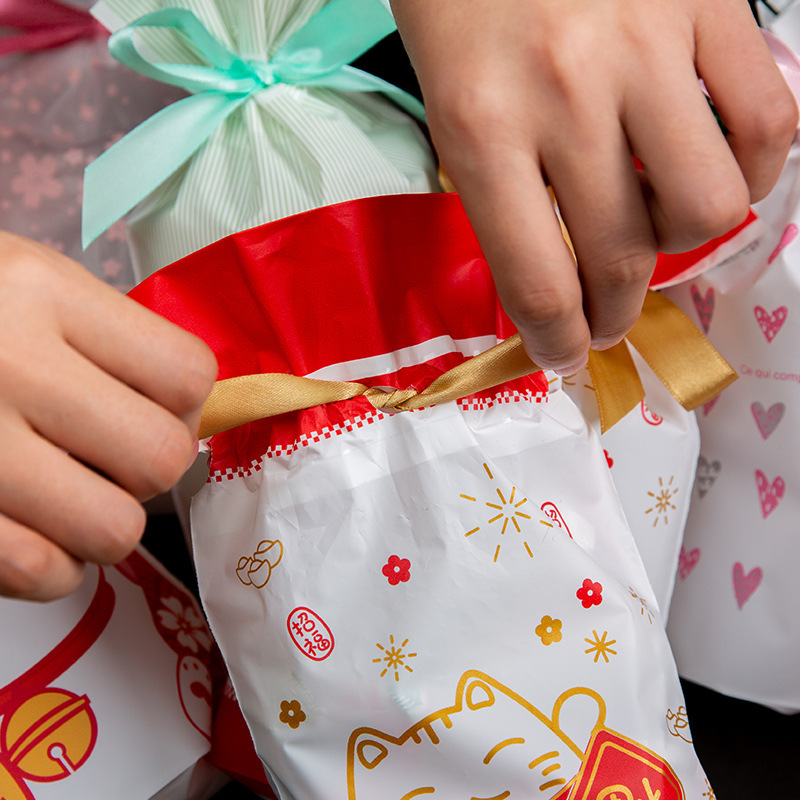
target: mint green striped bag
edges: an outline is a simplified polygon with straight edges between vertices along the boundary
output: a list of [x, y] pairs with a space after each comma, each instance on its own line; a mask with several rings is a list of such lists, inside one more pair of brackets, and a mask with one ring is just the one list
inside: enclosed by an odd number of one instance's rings
[[85, 178], [83, 232], [84, 246], [131, 209], [127, 227], [139, 279], [226, 235], [309, 209], [365, 196], [438, 191], [433, 154], [413, 116], [425, 118], [417, 100], [387, 83], [346, 65], [396, 28], [393, 19], [382, 0], [216, 0], [102, 0], [92, 11], [113, 33], [108, 46], [119, 60], [147, 76], [188, 89], [191, 95], [150, 118], [88, 167]]

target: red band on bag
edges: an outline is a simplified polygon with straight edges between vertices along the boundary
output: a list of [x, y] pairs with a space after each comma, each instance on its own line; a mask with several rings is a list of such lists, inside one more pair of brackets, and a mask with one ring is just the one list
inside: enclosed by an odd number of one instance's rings
[[[221, 379], [264, 371], [361, 382], [371, 386], [424, 389], [438, 375], [516, 331], [501, 308], [486, 261], [456, 194], [418, 194], [368, 198], [317, 209], [226, 237], [158, 272], [130, 293], [135, 299], [205, 340], [218, 357]], [[383, 418], [364, 397], [245, 425], [212, 438], [212, 471], [236, 471], [249, 467], [266, 453], [281, 454], [315, 438], [324, 438]], [[478, 406], [520, 399], [542, 400], [548, 388], [541, 372], [466, 401]]]
[[650, 282], [650, 287], [655, 289], [667, 287], [690, 279], [725, 260], [736, 252], [745, 248], [755, 240], [761, 231], [761, 223], [754, 225], [759, 219], [751, 208], [745, 221], [722, 236], [718, 237], [695, 249], [687, 252], [674, 254], [659, 254], [654, 272]]

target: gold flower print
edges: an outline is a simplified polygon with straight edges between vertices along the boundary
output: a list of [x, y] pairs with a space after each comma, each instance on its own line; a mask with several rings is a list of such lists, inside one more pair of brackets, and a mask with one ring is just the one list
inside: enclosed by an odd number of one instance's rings
[[286, 724], [293, 729], [297, 729], [301, 723], [305, 721], [307, 717], [298, 700], [283, 700], [281, 703], [281, 711], [279, 717], [280, 722]]
[[546, 647], [553, 643], [559, 643], [562, 639], [562, 621], [558, 619], [553, 619], [548, 615], [543, 616], [539, 625], [535, 629], [535, 633]]

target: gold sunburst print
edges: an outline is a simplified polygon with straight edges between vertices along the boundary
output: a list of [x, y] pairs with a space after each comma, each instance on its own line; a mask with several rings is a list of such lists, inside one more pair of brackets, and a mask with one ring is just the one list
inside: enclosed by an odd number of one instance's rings
[[[470, 537], [482, 531], [489, 531], [504, 536], [507, 532], [519, 535], [519, 540], [528, 556], [533, 558], [533, 552], [530, 545], [525, 537], [527, 527], [532, 520], [527, 496], [519, 499], [517, 492], [517, 487], [512, 485], [509, 489], [504, 490], [494, 485], [495, 494], [490, 496], [492, 500], [486, 500], [483, 504], [489, 517], [484, 526], [477, 526], [466, 532], [464, 537]], [[488, 464], [484, 462], [483, 468], [490, 482], [495, 484], [495, 478]], [[480, 505], [481, 501], [476, 497], [462, 493], [460, 497], [470, 502]], [[496, 545], [493, 557], [494, 563], [498, 561], [502, 546], [502, 542]], [[552, 528], [552, 522], [539, 519], [539, 523]]]
[[655, 513], [653, 520], [653, 527], [656, 527], [659, 521], [663, 519], [665, 526], [669, 523], [668, 512], [676, 510], [676, 506], [672, 501], [678, 491], [677, 487], [672, 487], [674, 476], [671, 476], [665, 487], [663, 479], [659, 477], [659, 489], [655, 492], [647, 492], [648, 496], [653, 498], [653, 505], [645, 511], [645, 514]]

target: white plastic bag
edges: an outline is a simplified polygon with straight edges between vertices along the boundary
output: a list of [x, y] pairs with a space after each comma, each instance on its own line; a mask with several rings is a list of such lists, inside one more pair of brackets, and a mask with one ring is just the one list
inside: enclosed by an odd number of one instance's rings
[[[252, 423], [211, 438], [211, 477], [192, 505], [192, 526], [201, 593], [254, 739], [281, 799], [414, 797], [435, 793], [446, 797], [639, 798], [696, 798], [709, 789], [691, 745], [681, 691], [649, 581], [619, 503], [599, 441], [571, 399], [537, 373], [455, 401], [403, 414], [376, 410], [364, 396]], [[423, 388], [437, 376], [514, 332], [498, 303], [485, 262], [455, 196], [422, 195], [363, 200], [318, 210], [229, 237], [159, 272], [137, 289], [134, 296], [207, 339], [215, 347], [223, 378], [263, 371], [396, 388]]]

